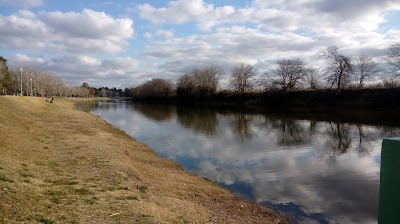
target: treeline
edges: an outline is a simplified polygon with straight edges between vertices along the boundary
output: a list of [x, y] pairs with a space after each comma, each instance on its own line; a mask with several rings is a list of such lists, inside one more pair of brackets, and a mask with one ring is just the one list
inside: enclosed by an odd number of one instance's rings
[[176, 82], [160, 78], [154, 78], [136, 87], [122, 89], [103, 87], [97, 88], [91, 87], [86, 82], [79, 86], [69, 86], [58, 76], [50, 72], [30, 67], [8, 69], [7, 60], [0, 56], [0, 94], [42, 96], [75, 97], [131, 97], [135, 99], [161, 99], [172, 98], [176, 96], [188, 99], [214, 96], [224, 94], [262, 93], [274, 91], [290, 92], [294, 90], [343, 89], [359, 89], [367, 87], [390, 88], [400, 87], [400, 42], [389, 47], [385, 58], [387, 69], [380, 68], [374, 58], [366, 55], [361, 55], [355, 58], [340, 53], [338, 47], [331, 46], [319, 52], [320, 59], [323, 66], [316, 67], [309, 64], [300, 58], [278, 59], [274, 67], [261, 74], [252, 64], [236, 64], [225, 78], [226, 73], [221, 67], [213, 65], [194, 69], [178, 78]]
[[339, 48], [335, 46], [331, 46], [323, 50], [318, 53], [324, 66], [318, 67], [312, 66], [300, 58], [290, 58], [277, 60], [275, 67], [260, 75], [255, 67], [249, 64], [238, 64], [231, 69], [228, 79], [220, 79], [225, 73], [223, 69], [217, 66], [206, 66], [202, 68], [195, 68], [190, 72], [181, 76], [175, 83], [161, 78], [155, 78], [143, 84], [129, 89], [133, 98], [137, 99], [160, 98], [175, 96], [182, 97], [199, 97], [212, 96], [218, 93], [245, 93], [275, 91], [277, 90], [284, 91], [302, 90], [309, 89], [313, 90], [320, 89], [358, 89], [367, 87], [392, 88], [400, 86], [400, 43], [390, 46], [387, 50], [387, 54], [385, 58], [388, 69], [380, 68], [374, 58], [366, 55], [361, 55], [355, 58], [340, 53]]
[[88, 83], [84, 83], [80, 86], [69, 86], [60, 77], [53, 73], [37, 68], [32, 67], [14, 68], [9, 69], [7, 65], [7, 60], [3, 57], [0, 56], [0, 94], [5, 95], [41, 96], [46, 97], [50, 97], [54, 96], [59, 97], [92, 97], [96, 96], [103, 97], [130, 97], [131, 93], [128, 88], [126, 90], [105, 87], [97, 88], [90, 87]]

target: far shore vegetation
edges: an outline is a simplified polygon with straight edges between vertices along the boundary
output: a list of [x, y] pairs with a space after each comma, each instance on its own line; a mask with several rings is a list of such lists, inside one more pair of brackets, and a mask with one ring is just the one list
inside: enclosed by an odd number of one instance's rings
[[57, 75], [34, 67], [8, 68], [6, 59], [0, 56], [0, 93], [4, 95], [18, 95], [70, 97], [129, 97], [135, 100], [152, 99], [177, 99], [194, 100], [229, 95], [261, 94], [274, 92], [323, 91], [330, 90], [334, 91], [372, 89], [388, 89], [400, 87], [400, 43], [396, 43], [387, 48], [383, 63], [372, 57], [364, 54], [356, 56], [346, 55], [336, 46], [330, 46], [317, 53], [319, 60], [312, 64], [300, 58], [293, 58], [279, 59], [269, 68], [263, 68], [266, 72], [260, 73], [252, 64], [239, 63], [228, 71], [217, 65], [201, 65], [182, 75], [176, 80], [163, 79], [161, 74], [140, 85], [123, 89], [118, 89], [114, 87], [91, 87], [86, 81], [80, 86], [73, 87], [69, 86]]

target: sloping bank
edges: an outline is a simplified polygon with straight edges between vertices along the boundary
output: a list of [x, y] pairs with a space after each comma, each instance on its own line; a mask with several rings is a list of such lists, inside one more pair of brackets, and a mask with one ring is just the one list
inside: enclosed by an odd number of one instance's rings
[[120, 223], [284, 223], [285, 220], [261, 205], [237, 198], [232, 193], [217, 186], [211, 182], [187, 173], [175, 163], [158, 157], [148, 146], [133, 140], [127, 135], [96, 116], [74, 109], [74, 100], [56, 99], [54, 104], [45, 103], [44, 98], [2, 96], [0, 100], [0, 223]]

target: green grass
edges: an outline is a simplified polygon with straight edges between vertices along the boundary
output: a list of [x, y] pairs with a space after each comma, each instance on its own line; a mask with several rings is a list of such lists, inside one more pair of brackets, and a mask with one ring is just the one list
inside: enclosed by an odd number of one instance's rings
[[45, 181], [54, 185], [65, 185], [69, 186], [73, 185], [77, 185], [79, 182], [74, 180], [64, 179], [59, 179], [55, 180], [47, 180]]
[[152, 223], [151, 220], [153, 216], [151, 215], [146, 214], [142, 214], [139, 216], [138, 223], [143, 224], [145, 224]]
[[124, 196], [116, 197], [117, 200], [139, 200], [138, 197], [130, 195], [128, 196]]
[[146, 186], [141, 186], [138, 188], [139, 192], [143, 193], [147, 193], [148, 189]]
[[3, 175], [0, 175], [0, 182], [8, 182], [12, 183], [15, 182], [11, 179], [10, 179]]
[[72, 192], [78, 195], [90, 195], [94, 193], [89, 190], [85, 188], [74, 188], [76, 189], [72, 189]]
[[55, 222], [47, 218], [46, 218], [42, 215], [36, 215], [35, 218], [36, 221], [40, 223], [48, 224], [52, 224], [55, 223]]
[[66, 195], [66, 193], [62, 191], [52, 190], [47, 190], [49, 191], [45, 191], [44, 195], [45, 193], [45, 195], [54, 196], [61, 196]]
[[83, 200], [88, 204], [96, 204], [98, 200], [98, 198], [97, 197], [93, 197], [91, 198]]
[[34, 177], [34, 175], [24, 172], [20, 172], [19, 174], [20, 176], [25, 178], [30, 177]]

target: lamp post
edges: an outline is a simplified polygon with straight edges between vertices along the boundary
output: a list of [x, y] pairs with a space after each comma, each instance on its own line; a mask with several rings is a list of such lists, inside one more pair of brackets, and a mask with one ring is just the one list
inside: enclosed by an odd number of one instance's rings
[[20, 92], [20, 96], [22, 96], [22, 90], [23, 92], [22, 87], [22, 68], [20, 68], [21, 74], [21, 79]]
[[31, 96], [33, 96], [32, 82], [32, 77], [30, 80], [31, 87], [30, 85], [31, 89]]

